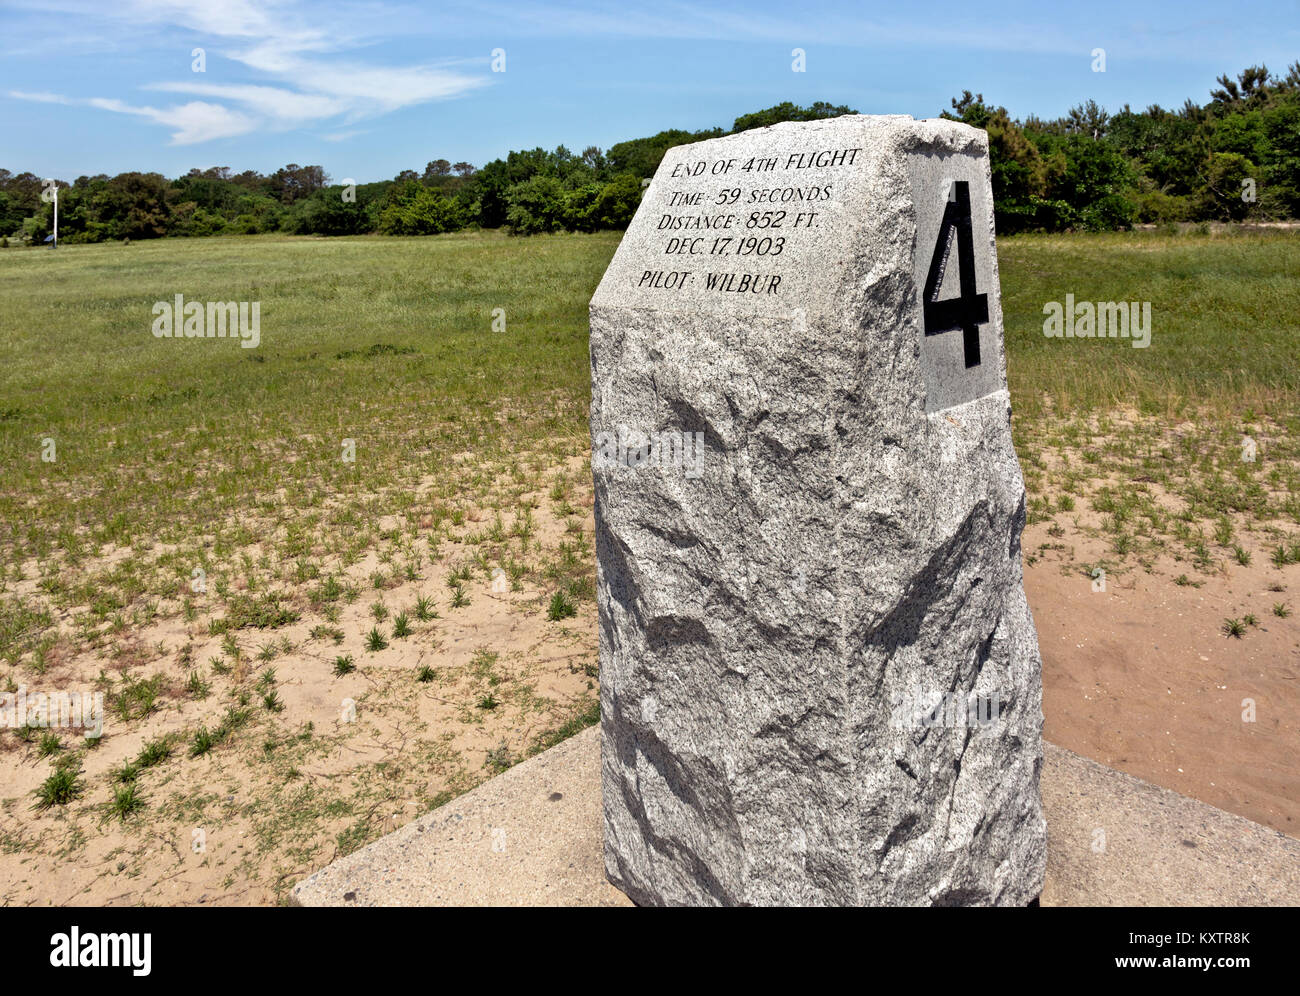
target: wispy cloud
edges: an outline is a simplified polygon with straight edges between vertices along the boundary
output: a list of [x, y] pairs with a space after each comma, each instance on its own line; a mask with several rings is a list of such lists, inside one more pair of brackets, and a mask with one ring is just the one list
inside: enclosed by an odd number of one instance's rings
[[116, 99], [93, 98], [87, 101], [87, 105], [103, 110], [140, 116], [173, 129], [172, 145], [189, 145], [220, 138], [233, 137], [251, 132], [259, 128], [259, 120], [222, 105], [196, 101], [160, 109], [146, 106], [133, 106]]
[[[57, 9], [90, 21], [105, 21], [105, 32], [184, 34], [185, 44], [205, 49], [205, 59], [243, 65], [248, 81], [212, 83], [196, 72], [192, 79], [159, 81], [145, 85], [146, 90], [205, 98], [163, 107], [136, 104], [119, 95], [76, 98], [45, 92], [10, 91], [10, 97], [38, 102], [85, 106], [142, 117], [171, 129], [173, 145], [189, 145], [261, 130], [276, 131], [351, 123], [419, 104], [456, 98], [487, 84], [486, 60], [451, 60], [407, 66], [373, 65], [352, 56], [353, 51], [394, 34], [383, 25], [403, 23], [381, 4], [335, 6], [268, 0], [133, 0], [113, 8], [67, 0], [53, 0]], [[340, 140], [350, 132], [335, 132], [331, 140]], [[484, 69], [468, 68], [481, 61]]]
[[41, 103], [60, 104], [65, 105], [76, 104], [74, 100], [65, 96], [48, 92], [28, 92], [11, 90], [7, 93], [12, 98]]

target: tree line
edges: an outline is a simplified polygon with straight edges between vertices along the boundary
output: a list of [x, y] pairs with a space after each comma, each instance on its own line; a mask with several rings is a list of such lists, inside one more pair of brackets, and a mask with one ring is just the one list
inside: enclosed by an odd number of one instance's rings
[[1012, 119], [1005, 108], [986, 103], [982, 95], [964, 92], [943, 115], [988, 131], [997, 229], [1001, 232], [1123, 229], [1137, 223], [1295, 219], [1300, 217], [1300, 62], [1296, 62], [1283, 77], [1273, 76], [1265, 66], [1249, 67], [1234, 80], [1223, 74], [1203, 106], [1189, 99], [1176, 111], [1153, 105], [1139, 112], [1126, 105], [1112, 116], [1090, 99], [1057, 120]]
[[[670, 147], [787, 121], [812, 120], [856, 112], [847, 106], [818, 102], [802, 107], [788, 102], [737, 118], [730, 129], [672, 130], [576, 154], [563, 147], [512, 152], [477, 169], [467, 162], [430, 161], [421, 172], [406, 170], [389, 180], [357, 185], [333, 183], [321, 166], [288, 165], [269, 175], [212, 166], [171, 180], [157, 173], [81, 176], [70, 184], [59, 181], [59, 236], [67, 242], [259, 233], [428, 235], [468, 228], [505, 228], [514, 234], [625, 229], [639, 202], [643, 186]], [[1123, 229], [1136, 223], [1300, 218], [1300, 64], [1278, 78], [1262, 66], [1248, 68], [1234, 79], [1221, 75], [1204, 106], [1188, 99], [1180, 109], [1122, 110], [1112, 116], [1090, 99], [1056, 120], [1012, 119], [1007, 111], [966, 90], [942, 116], [985, 129], [989, 135], [996, 221], [999, 232]], [[0, 169], [0, 233], [5, 242], [41, 243], [52, 230], [53, 205], [42, 199], [43, 179]]]

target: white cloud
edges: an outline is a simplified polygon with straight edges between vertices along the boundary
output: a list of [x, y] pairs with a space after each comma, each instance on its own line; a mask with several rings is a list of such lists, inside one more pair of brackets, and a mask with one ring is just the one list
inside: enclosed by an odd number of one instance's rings
[[293, 126], [342, 114], [350, 109], [349, 103], [327, 95], [303, 93], [283, 88], [257, 85], [213, 84], [194, 82], [170, 82], [150, 85], [147, 89], [228, 100], [241, 104], [257, 115], [274, 120], [281, 125]]
[[71, 98], [48, 92], [27, 92], [11, 90], [8, 96], [18, 99], [36, 102], [68, 105], [75, 103]]
[[244, 65], [254, 78], [238, 82], [209, 82], [202, 73], [191, 79], [162, 81], [145, 86], [148, 90], [206, 98], [166, 107], [139, 106], [106, 96], [83, 101], [52, 93], [9, 92], [12, 97], [49, 103], [78, 104], [139, 116], [172, 129], [171, 144], [192, 144], [264, 130], [280, 131], [338, 122], [348, 124], [419, 104], [459, 97], [489, 83], [487, 73], [465, 71], [463, 61], [406, 66], [379, 66], [342, 55], [397, 32], [385, 25], [403, 23], [400, 14], [373, 3], [358, 7], [258, 0], [131, 0], [113, 7], [70, 0], [51, 0], [54, 7], [90, 21], [108, 21], [104, 32], [180, 32], [186, 46], [205, 48], [209, 73], [221, 65], [220, 58]]
[[117, 99], [93, 98], [85, 102], [90, 106], [105, 110], [144, 117], [174, 129], [171, 139], [172, 145], [189, 145], [220, 138], [231, 137], [249, 133], [259, 128], [257, 120], [221, 105], [197, 101], [161, 109], [145, 106], [130, 106]]

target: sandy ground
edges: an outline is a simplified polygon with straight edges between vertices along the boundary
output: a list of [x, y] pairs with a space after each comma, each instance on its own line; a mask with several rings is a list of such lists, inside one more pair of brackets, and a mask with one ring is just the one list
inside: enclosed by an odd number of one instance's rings
[[[42, 677], [28, 677], [28, 692], [91, 688], [97, 675], [166, 678], [157, 707], [144, 719], [121, 721], [109, 710], [100, 744], [84, 754], [82, 795], [67, 805], [37, 809], [33, 793], [52, 770], [52, 762], [12, 731], [0, 731], [0, 901], [3, 905], [266, 904], [281, 902], [298, 879], [485, 780], [587, 709], [598, 695], [594, 602], [579, 600], [575, 617], [550, 621], [546, 608], [554, 585], [539, 579], [517, 591], [480, 573], [465, 584], [469, 605], [453, 607], [447, 577], [475, 548], [442, 540], [440, 562], [426, 562], [420, 578], [375, 589], [366, 582], [379, 563], [372, 555], [344, 572], [362, 591], [353, 604], [340, 604], [341, 643], [310, 633], [327, 619], [303, 603], [300, 621], [272, 630], [238, 630], [244, 655], [227, 674], [212, 671], [211, 660], [222, 658], [222, 636], [209, 636], [204, 617], [187, 625], [179, 616], [128, 635], [132, 653], [109, 659], [91, 652], [59, 659]], [[170, 758], [136, 777], [146, 806], [123, 821], [106, 810], [116, 788], [112, 773], [150, 741], [176, 734]], [[539, 494], [532, 556], [545, 561], [563, 541], [577, 541], [564, 518]], [[225, 741], [203, 756], [189, 756], [190, 739], [197, 727], [215, 728], [231, 706], [242, 702], [250, 718]], [[420, 595], [432, 596], [439, 618], [413, 622], [411, 636], [395, 638], [392, 618]], [[377, 599], [389, 607], [386, 650], [368, 651], [364, 637], [375, 623], [370, 608]], [[185, 681], [195, 669], [212, 684], [205, 699], [186, 692]], [[258, 648], [286, 639], [294, 646], [268, 662], [258, 658]], [[337, 677], [332, 664], [342, 654], [354, 658], [356, 670]], [[61, 754], [79, 746], [80, 734], [65, 730]], [[582, 542], [590, 548], [593, 524], [589, 511], [582, 522]], [[465, 523], [465, 532], [481, 528], [492, 518], [483, 514]], [[265, 708], [262, 695], [273, 687], [280, 709]], [[574, 497], [578, 508], [590, 508], [590, 493]]]
[[[41, 680], [50, 688], [87, 687], [99, 673], [167, 676], [158, 708], [141, 721], [109, 725], [100, 745], [85, 755], [83, 795], [68, 805], [35, 810], [32, 797], [52, 765], [10, 730], [0, 735], [0, 897], [4, 904], [267, 904], [281, 902], [298, 879], [491, 776], [590, 705], [597, 692], [595, 608], [583, 600], [576, 617], [558, 622], [546, 619], [547, 586], [529, 582], [522, 591], [496, 591], [483, 576], [468, 582], [469, 606], [450, 607], [446, 576], [462, 551], [445, 547], [420, 579], [369, 591], [340, 611], [341, 644], [310, 634], [324, 619], [311, 611], [273, 634], [240, 631], [248, 655], [227, 674], [212, 674], [207, 663], [222, 654], [222, 639], [177, 618], [132, 635], [138, 654], [109, 662], [93, 654], [59, 660]], [[1081, 531], [1048, 534], [1044, 522], [1025, 531], [1026, 585], [1042, 647], [1047, 739], [1095, 760], [1291, 834], [1300, 826], [1300, 770], [1295, 763], [1300, 731], [1300, 616], [1276, 617], [1271, 608], [1278, 601], [1300, 610], [1300, 565], [1273, 567], [1261, 540], [1249, 568], [1234, 564], [1184, 587], [1173, 581], [1188, 565], [1170, 562], [1124, 572], [1099, 591], [1077, 565], [1095, 560], [1102, 542]], [[124, 821], [109, 814], [114, 768], [137, 755], [144, 743], [167, 733], [178, 734], [172, 756], [136, 779], [147, 805]], [[397, 613], [421, 594], [434, 596], [439, 615], [377, 653], [363, 645], [376, 597]], [[189, 757], [188, 739], [198, 725], [214, 726], [243, 690], [250, 719], [206, 756]], [[539, 551], [575, 535], [547, 502], [539, 499], [536, 515]], [[186, 695], [183, 682], [195, 666], [212, 681], [209, 697]], [[294, 646], [269, 662], [254, 653], [266, 640], [286, 637]], [[1220, 631], [1225, 617], [1257, 617], [1240, 639]], [[270, 667], [282, 709], [263, 709], [261, 698]], [[331, 663], [342, 653], [354, 657], [357, 670], [335, 677]], [[367, 559], [346, 572], [360, 586], [378, 565]], [[582, 518], [582, 539], [589, 551], [593, 525], [589, 510]], [[577, 508], [590, 509], [588, 493], [573, 496]], [[344, 718], [348, 699], [356, 705], [356, 722]], [[184, 644], [192, 644], [191, 663], [179, 659]]]
[[[1071, 535], [1066, 541], [1070, 554], [1046, 555], [1026, 571], [1026, 588], [1036, 624], [1043, 661], [1045, 736], [1052, 742], [1146, 780], [1300, 837], [1300, 615], [1300, 565], [1272, 567], [1265, 548], [1255, 548], [1251, 566], [1230, 565], [1198, 587], [1176, 585], [1172, 579], [1187, 571], [1187, 564], [1158, 563], [1151, 574], [1140, 570], [1107, 580], [1105, 591], [1095, 591], [1093, 581], [1069, 563], [1098, 559], [1102, 543]], [[1224, 620], [1256, 615], [1258, 622], [1237, 639], [1222, 632]], [[1027, 551], [1051, 542], [1042, 524], [1027, 528], [1023, 545]], [[1279, 602], [1289, 605], [1294, 614], [1280, 619], [1271, 610]]]

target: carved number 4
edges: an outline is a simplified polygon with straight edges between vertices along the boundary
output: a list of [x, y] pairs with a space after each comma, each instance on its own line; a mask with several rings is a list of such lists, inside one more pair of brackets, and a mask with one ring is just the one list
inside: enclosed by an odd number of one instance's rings
[[[981, 363], [978, 326], [989, 322], [987, 294], [977, 293], [969, 187], [967, 181], [954, 181], [945, 209], [931, 261], [923, 295], [924, 334], [928, 336], [962, 329], [965, 365], [969, 369]], [[955, 236], [956, 242], [960, 296], [943, 301], [937, 300]]]

